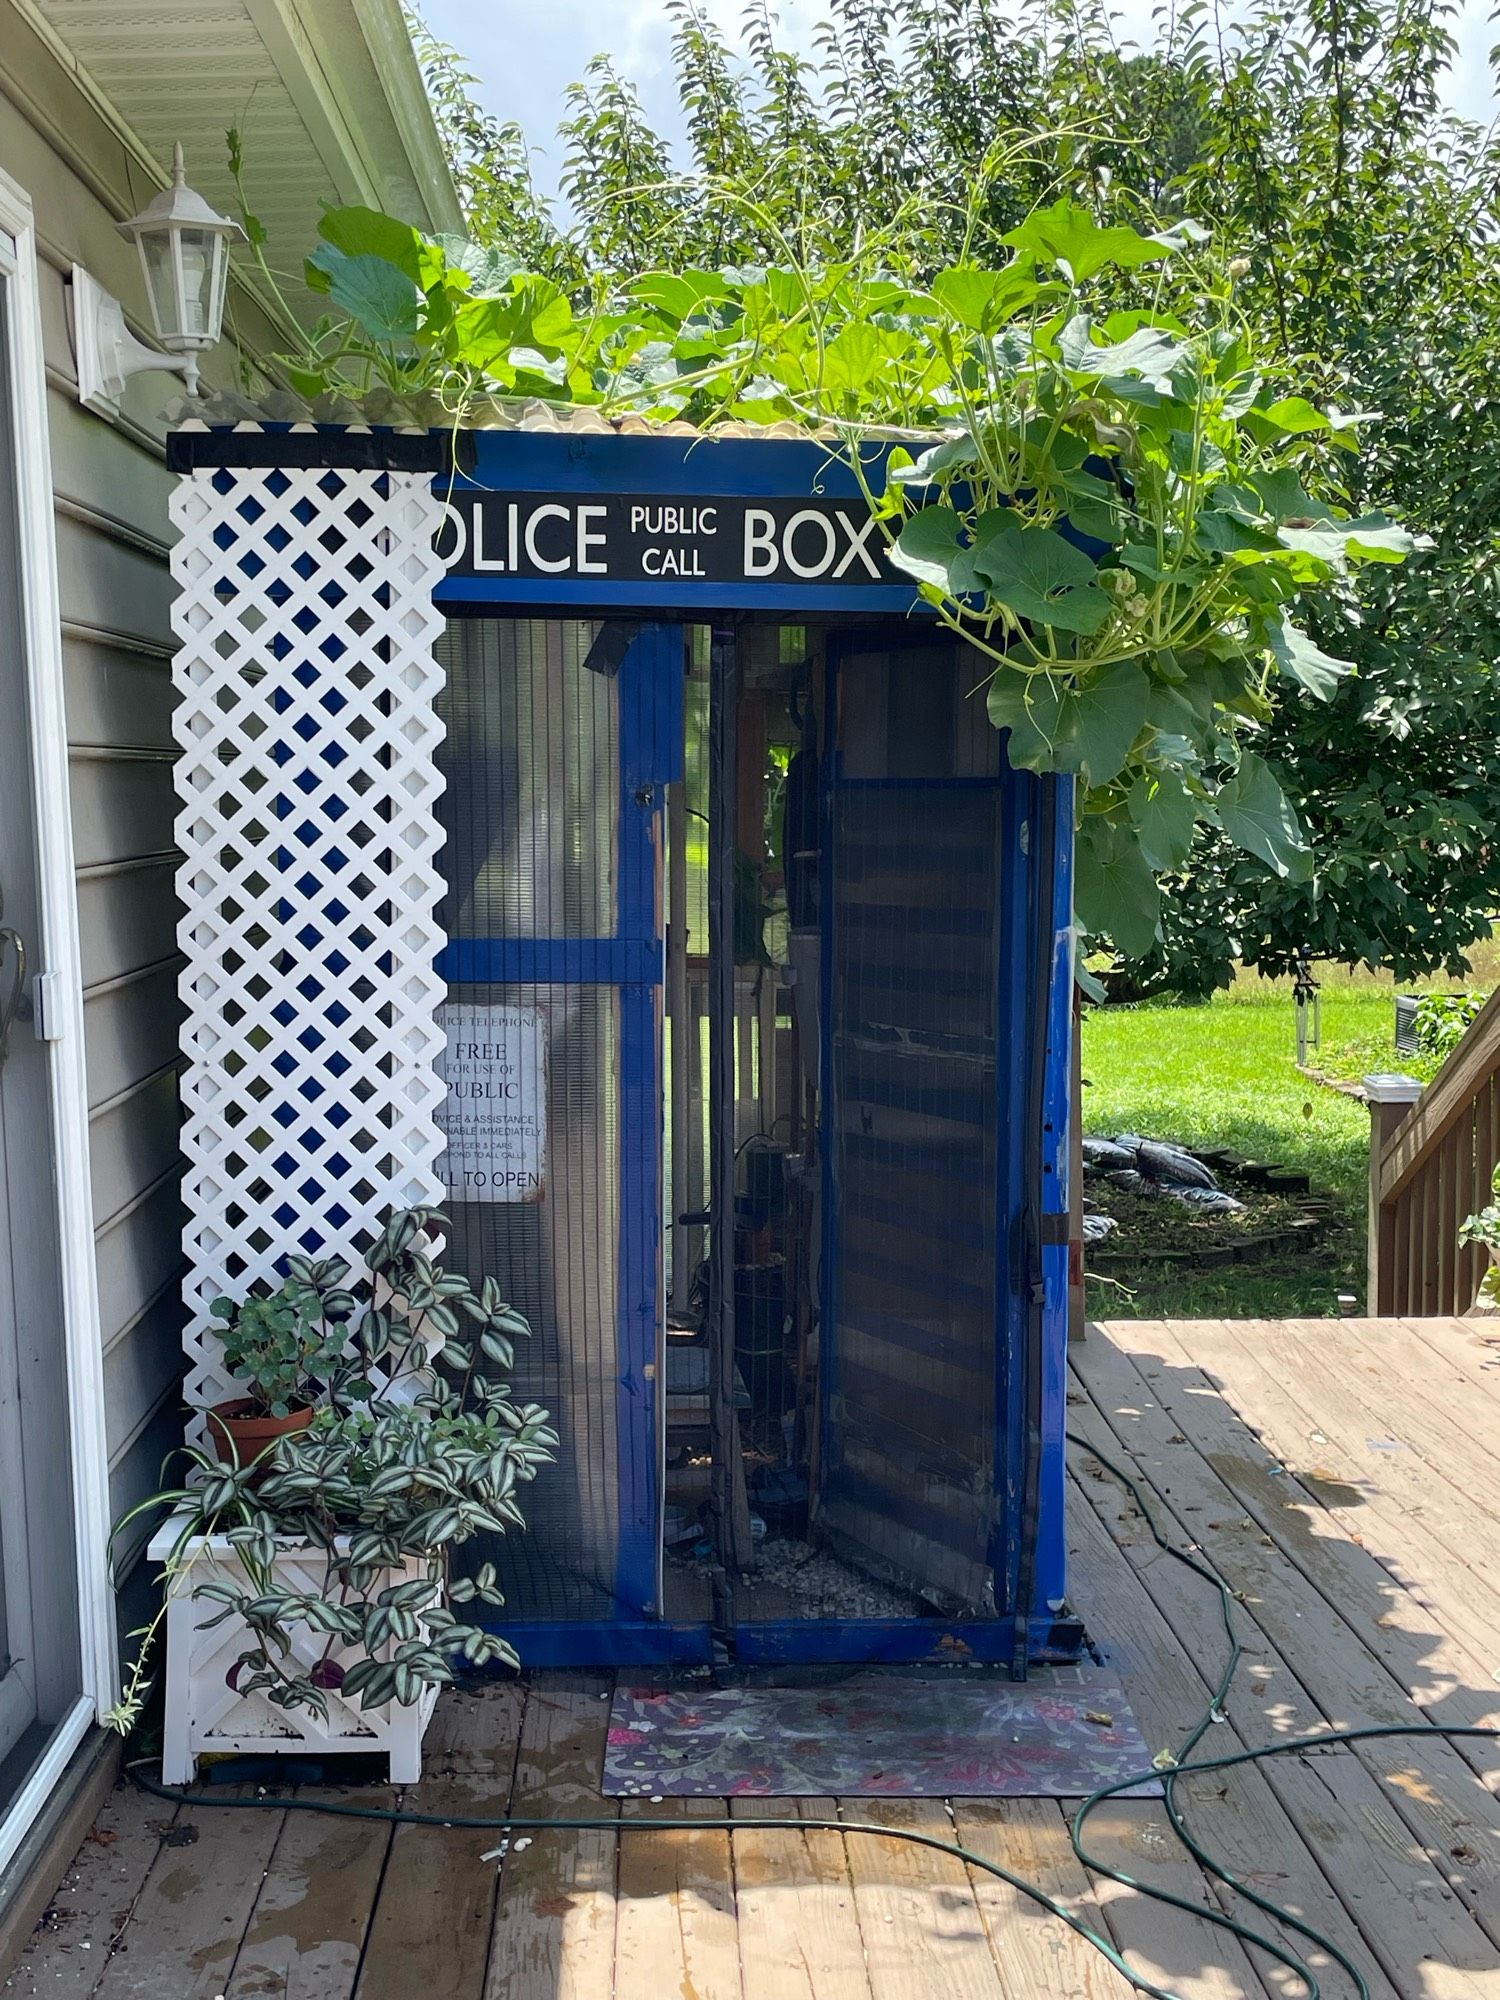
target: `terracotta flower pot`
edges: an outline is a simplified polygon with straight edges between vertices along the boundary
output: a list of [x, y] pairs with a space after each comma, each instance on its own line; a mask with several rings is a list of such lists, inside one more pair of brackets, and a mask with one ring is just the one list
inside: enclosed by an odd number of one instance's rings
[[311, 1406], [291, 1411], [284, 1417], [257, 1414], [254, 1399], [237, 1397], [212, 1406], [207, 1414], [207, 1429], [216, 1454], [222, 1463], [244, 1466], [253, 1462], [277, 1437], [309, 1428], [315, 1413]]

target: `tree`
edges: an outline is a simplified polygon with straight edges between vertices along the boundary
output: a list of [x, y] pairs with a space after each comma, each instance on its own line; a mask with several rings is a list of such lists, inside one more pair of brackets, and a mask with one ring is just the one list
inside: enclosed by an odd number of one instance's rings
[[[1395, 506], [1434, 540], [1422, 562], [1342, 587], [1317, 611], [1310, 634], [1323, 654], [1356, 670], [1324, 688], [1327, 704], [1285, 700], [1263, 723], [1258, 748], [1302, 814], [1318, 865], [1307, 882], [1276, 875], [1207, 836], [1169, 887], [1161, 940], [1134, 976], [1196, 989], [1226, 980], [1236, 959], [1282, 971], [1303, 947], [1413, 975], [1458, 961], [1500, 905], [1500, 814], [1496, 482], [1500, 475], [1494, 206], [1500, 154], [1491, 138], [1441, 115], [1438, 93], [1453, 51], [1441, 0], [1304, 0], [1292, 11], [1269, 0], [1221, 29], [1202, 7], [1181, 9], [1147, 52], [1120, 46], [1101, 0], [1024, 0], [1018, 12], [987, 0], [833, 0], [812, 65], [785, 50], [764, 4], [754, 7], [740, 57], [689, 0], [674, 0], [674, 60], [688, 120], [688, 152], [671, 181], [669, 152], [607, 62], [569, 93], [566, 185], [575, 220], [551, 239], [579, 270], [775, 260], [788, 244], [809, 262], [905, 216], [907, 262], [920, 269], [925, 220], [949, 216], [985, 186], [974, 237], [985, 247], [1058, 192], [1086, 200], [1102, 221], [1199, 217], [1244, 258], [1236, 297], [1261, 349], [1342, 408], [1376, 410], [1342, 496], [1349, 508]], [[502, 241], [535, 228], [534, 197], [515, 185], [513, 138], [498, 154], [499, 203], [478, 219]], [[451, 149], [471, 143], [473, 123], [438, 104]], [[720, 196], [730, 182], [754, 198]]]

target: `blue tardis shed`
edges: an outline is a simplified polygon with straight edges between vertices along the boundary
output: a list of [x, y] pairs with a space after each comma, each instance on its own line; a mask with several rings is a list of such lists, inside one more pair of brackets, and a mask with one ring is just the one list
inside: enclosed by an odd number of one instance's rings
[[983, 661], [935, 625], [886, 558], [851, 469], [809, 440], [521, 430], [477, 433], [466, 473], [442, 477], [446, 672], [448, 1173], [456, 1252], [475, 1273], [494, 1272], [534, 1324], [516, 1386], [555, 1413], [561, 1462], [527, 1493], [528, 1532], [491, 1549], [508, 1596], [503, 1625], [530, 1664], [739, 1661], [1030, 1660], [1075, 1654], [1082, 1635], [1067, 1603], [1063, 1517], [1071, 982], [1069, 781], [1011, 772], [983, 710]]

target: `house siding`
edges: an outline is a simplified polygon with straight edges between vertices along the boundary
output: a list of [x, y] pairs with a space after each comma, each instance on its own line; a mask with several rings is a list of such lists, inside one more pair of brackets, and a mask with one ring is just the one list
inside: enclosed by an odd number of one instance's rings
[[[148, 318], [133, 249], [113, 229], [148, 193], [122, 145], [9, 0], [0, 0], [0, 166], [30, 195], [39, 249], [74, 843], [82, 949], [92, 1185], [112, 1501], [117, 1515], [156, 1488], [163, 1457], [181, 1437], [181, 1234], [176, 930], [168, 497], [160, 414], [174, 394], [170, 379], [157, 373], [129, 384], [119, 420], [104, 420], [77, 403], [66, 286], [75, 260], [121, 299], [134, 330], [145, 335]], [[117, 1574], [127, 1577], [148, 1530], [145, 1522], [119, 1552]], [[227, 342], [205, 373], [230, 383], [235, 361]], [[238, 302], [237, 322], [270, 337], [251, 306]]]

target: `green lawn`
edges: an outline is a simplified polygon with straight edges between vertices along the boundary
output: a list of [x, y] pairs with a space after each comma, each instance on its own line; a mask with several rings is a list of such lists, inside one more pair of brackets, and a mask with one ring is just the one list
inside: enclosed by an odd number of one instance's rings
[[[1369, 1115], [1361, 1102], [1300, 1075], [1295, 1062], [1295, 1015], [1289, 988], [1245, 981], [1205, 1006], [1146, 1005], [1089, 1009], [1083, 1028], [1084, 1129], [1098, 1135], [1130, 1130], [1146, 1136], [1230, 1147], [1245, 1156], [1307, 1170], [1315, 1190], [1336, 1200], [1337, 1216], [1306, 1251], [1276, 1250], [1254, 1261], [1186, 1272], [1144, 1261], [1125, 1277], [1129, 1293], [1091, 1278], [1088, 1309], [1097, 1316], [1140, 1317], [1312, 1316], [1335, 1313], [1337, 1292], [1363, 1293], [1364, 1213]], [[1356, 1046], [1372, 1055], [1362, 1067], [1396, 1068], [1391, 988], [1329, 981], [1323, 997], [1323, 1047]]]

